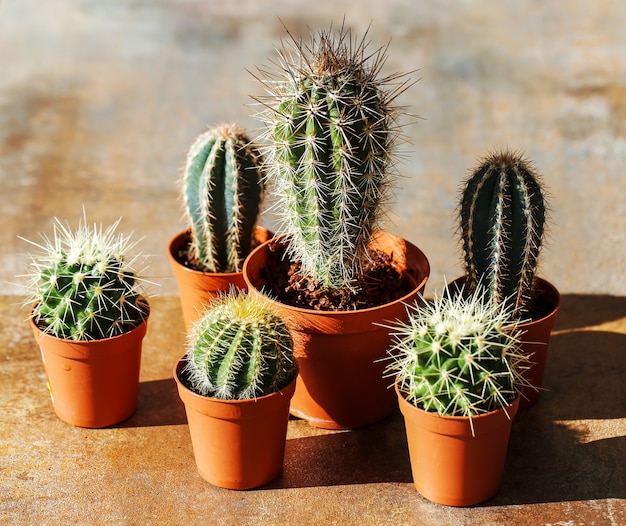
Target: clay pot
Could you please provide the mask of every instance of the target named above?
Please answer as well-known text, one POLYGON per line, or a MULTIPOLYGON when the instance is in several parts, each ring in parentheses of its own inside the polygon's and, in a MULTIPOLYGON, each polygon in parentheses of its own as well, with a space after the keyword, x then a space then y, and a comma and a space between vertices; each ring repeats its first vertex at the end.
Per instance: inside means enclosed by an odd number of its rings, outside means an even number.
POLYGON ((229 489, 244 490, 261 486, 273 480, 282 472, 289 415, 289 404, 295 389, 295 380, 282 390, 256 399, 246 400, 221 400, 200 395, 187 388, 181 380, 181 373, 186 363, 183 356, 173 370, 180 397, 185 406, 196 465, 199 473, 203 479, 214 485, 229 489))
POLYGON ((399 391, 396 383, 396 392, 405 423, 412 472, 415 486, 421 495, 434 502, 450 506, 470 506, 487 500, 496 494, 500 486, 504 469, 512 421, 518 409, 519 397, 508 407, 473 417, 470 424, 469 417, 448 417, 425 411, 409 403, 399 391))
POLYGON ((541 318, 527 323, 520 324, 519 328, 524 331, 521 347, 523 352, 530 357, 532 364, 523 374, 524 378, 536 389, 526 386, 522 390, 519 409, 523 410, 537 402, 543 383, 543 378, 547 357, 551 332, 556 322, 561 301, 559 291, 550 282, 537 277, 538 292, 547 306, 546 309, 549 313, 541 318))
MULTIPOLYGON (((293 307, 270 299, 289 326, 294 337, 294 352, 299 368, 295 394, 291 404, 291 413, 295 416, 305 419, 313 426, 328 429, 350 429, 377 422, 392 413, 397 406, 396 398, 384 373, 387 362, 387 350, 391 344, 390 329, 380 326, 394 320, 407 320, 405 304, 414 302, 425 286, 430 270, 428 259, 416 246, 397 236, 380 232, 375 239, 373 246, 391 255, 399 270, 409 275, 414 282, 414 289, 402 298, 378 307, 352 311, 326 312, 293 307)), ((243 274, 251 294, 259 294, 263 285, 260 274, 268 259, 269 249, 266 242, 252 252, 244 263, 243 274)))
POLYGON ((31 318, 30 323, 36 340, 39 345, 48 381, 48 385, 55 412, 60 419, 75 426, 90 428, 100 428, 110 426, 126 419, 134 413, 136 407, 139 382, 142 342, 147 330, 148 315, 144 322, 132 330, 121 335, 101 340, 85 341, 76 341, 60 339, 40 331, 31 318))
MULTIPOLYGON (((522 376, 534 387, 526 386, 522 388, 519 410, 527 409, 538 401, 543 382, 543 377, 546 364, 551 332, 556 322, 561 301, 560 294, 556 287, 546 280, 536 277, 537 288, 535 293, 542 303, 542 311, 548 313, 540 318, 518 325, 519 329, 523 330, 521 348, 524 354, 529 357, 530 367, 522 372, 522 376)), ((448 286, 453 290, 461 287, 465 281, 466 277, 459 277, 448 286)))
MULTIPOLYGON (((171 240, 168 247, 168 253, 172 270, 177 281, 185 325, 188 331, 199 316, 205 305, 222 292, 226 292, 233 288, 244 290, 247 288, 241 272, 221 273, 202 272, 185 266, 178 257, 179 251, 189 243, 190 232, 188 230, 180 233, 171 240)), ((272 233, 264 228, 257 226, 254 233, 255 243, 259 245, 272 237, 272 233)))

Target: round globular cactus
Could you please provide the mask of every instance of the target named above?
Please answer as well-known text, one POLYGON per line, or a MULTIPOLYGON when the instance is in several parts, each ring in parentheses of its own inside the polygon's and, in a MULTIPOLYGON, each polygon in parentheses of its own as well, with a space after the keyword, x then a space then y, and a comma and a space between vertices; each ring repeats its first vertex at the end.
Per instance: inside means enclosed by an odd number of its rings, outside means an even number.
POLYGON ((509 151, 504 151, 491 154, 484 158, 465 183, 460 202, 460 228, 464 253, 464 263, 470 289, 475 288, 480 281, 487 287, 495 302, 511 302, 518 316, 527 314, 544 230, 546 212, 543 191, 537 174, 530 163, 517 154, 509 151))
POLYGON ((221 399, 250 399, 269 394, 286 387, 297 375, 297 367, 293 354, 293 341, 287 326, 262 297, 250 297, 245 292, 231 292, 219 297, 211 303, 200 320, 195 324, 189 336, 184 373, 191 388, 199 394, 221 399))
POLYGON ((191 238, 189 257, 194 266, 203 271, 217 273, 240 272, 245 258, 251 250, 254 228, 259 214, 264 188, 260 154, 252 144, 244 130, 234 125, 223 124, 209 129, 198 137, 189 149, 183 177, 183 193, 186 215, 190 226, 191 238))
POLYGON ((493 302, 485 289, 479 286, 470 294, 454 293, 446 289, 444 294, 438 295, 430 302, 418 303, 407 308, 409 322, 397 322, 395 336, 396 342, 390 351, 392 360, 386 371, 397 378, 399 389, 409 402, 427 411, 449 416, 474 416, 507 406, 517 397, 526 381, 522 377, 522 370, 529 365, 528 359, 519 349, 521 331, 511 309, 505 305, 493 302))
POLYGON ((379 225, 384 201, 388 195, 390 177, 395 167, 394 150, 401 131, 396 121, 401 109, 394 105, 395 98, 406 86, 399 74, 380 79, 380 72, 386 59, 385 49, 368 52, 365 40, 355 43, 350 33, 342 29, 338 34, 322 31, 306 45, 293 39, 279 51, 278 70, 260 70, 259 78, 268 94, 255 99, 265 107, 259 115, 266 125, 264 152, 269 180, 274 184, 275 208, 279 219, 279 233, 287 235, 287 252, 290 258, 301 263, 301 273, 329 289, 355 288, 355 279, 365 259, 372 234, 379 225))
POLYGON ((32 255, 29 288, 31 293, 28 304, 36 303, 31 315, 35 324, 43 331, 61 339, 78 340, 98 340, 119 335, 132 329, 142 323, 149 313, 147 301, 140 293, 138 278, 135 274, 134 266, 139 256, 128 259, 128 252, 134 247, 129 238, 115 233, 119 220, 106 230, 99 226, 90 227, 84 218, 75 232, 55 219, 53 239, 43 236, 43 244, 31 243, 42 249, 42 254, 32 255))

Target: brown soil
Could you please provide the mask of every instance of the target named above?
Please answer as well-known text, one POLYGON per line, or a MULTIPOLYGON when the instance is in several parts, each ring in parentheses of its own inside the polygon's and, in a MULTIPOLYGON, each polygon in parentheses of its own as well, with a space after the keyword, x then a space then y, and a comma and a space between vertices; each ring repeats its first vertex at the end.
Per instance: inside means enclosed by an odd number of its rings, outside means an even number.
POLYGON ((269 246, 269 258, 267 264, 261 271, 262 285, 272 297, 285 304, 308 309, 324 311, 335 311, 356 310, 379 306, 396 300, 411 292, 415 288, 412 280, 397 271, 388 255, 380 251, 374 251, 370 256, 370 260, 364 263, 362 276, 360 277, 357 290, 332 290, 320 287, 314 282, 300 273, 300 264, 284 258, 284 247, 272 242, 269 246))

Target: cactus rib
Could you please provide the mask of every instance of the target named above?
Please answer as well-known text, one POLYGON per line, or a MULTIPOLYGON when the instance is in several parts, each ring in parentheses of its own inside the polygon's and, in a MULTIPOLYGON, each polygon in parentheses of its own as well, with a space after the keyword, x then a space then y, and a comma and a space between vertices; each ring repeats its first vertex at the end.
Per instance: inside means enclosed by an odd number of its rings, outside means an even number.
POLYGON ((254 229, 262 201, 264 187, 259 153, 243 130, 237 126, 224 124, 211 128, 197 138, 189 149, 183 179, 183 188, 186 213, 191 232, 190 258, 201 270, 209 272, 240 272, 245 258, 251 249, 254 229))

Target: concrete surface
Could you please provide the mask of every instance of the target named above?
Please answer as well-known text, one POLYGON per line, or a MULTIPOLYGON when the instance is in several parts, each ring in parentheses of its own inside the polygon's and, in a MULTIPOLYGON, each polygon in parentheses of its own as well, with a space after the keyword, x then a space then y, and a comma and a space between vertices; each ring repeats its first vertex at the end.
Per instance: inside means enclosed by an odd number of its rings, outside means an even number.
POLYGON ((626 179, 626 3, 620 1, 568 2, 536 0, 472 1, 241 0, 234 2, 175 0, 55 0, 0 0, 0 340, 0 524, 605 524, 626 524, 626 279, 626 179), (476 160, 490 149, 508 146, 525 152, 543 174, 552 195, 551 234, 542 257, 541 273, 565 295, 546 370, 546 388, 539 404, 516 418, 502 491, 486 505, 460 511, 428 503, 413 489, 400 414, 359 431, 337 433, 315 430, 295 419, 290 424, 284 475, 264 489, 241 493, 212 488, 196 474, 184 414, 171 377, 173 362, 182 352, 184 325, 165 251, 168 239, 183 228, 178 178, 187 147, 206 125, 233 120, 257 134, 251 95, 262 91, 249 72, 266 63, 285 34, 281 21, 297 36, 340 22, 345 13, 347 23, 360 36, 371 22, 372 48, 391 43, 385 72, 408 71, 419 81, 399 99, 417 118, 406 118, 402 178, 390 216, 389 229, 410 239, 426 253, 433 269, 427 293, 460 273, 455 211, 458 186, 476 160), (76 224, 84 203, 90 220, 109 223, 123 215, 121 228, 141 239, 140 248, 152 258, 148 276, 154 283, 153 316, 145 346, 138 410, 130 420, 109 430, 85 430, 70 427, 55 418, 46 389, 43 367, 20 305, 27 245, 16 236, 35 239, 40 231, 50 232, 53 216, 76 224))

